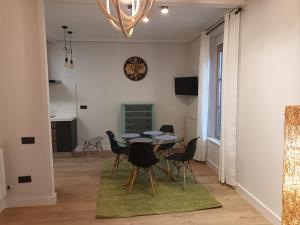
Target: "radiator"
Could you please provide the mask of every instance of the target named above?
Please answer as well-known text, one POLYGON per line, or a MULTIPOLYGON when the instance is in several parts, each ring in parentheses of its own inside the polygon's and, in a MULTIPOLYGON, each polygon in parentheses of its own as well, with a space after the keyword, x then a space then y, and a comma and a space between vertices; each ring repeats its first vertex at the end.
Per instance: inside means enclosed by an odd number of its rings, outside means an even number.
POLYGON ((1 146, 1 142, 0 145, 0 200, 2 200, 6 195, 6 187, 5 178, 4 163, 4 159, 3 148, 1 146))
POLYGON ((194 138, 197 137, 197 119, 192 117, 187 117, 186 120, 186 141, 189 141, 194 138))

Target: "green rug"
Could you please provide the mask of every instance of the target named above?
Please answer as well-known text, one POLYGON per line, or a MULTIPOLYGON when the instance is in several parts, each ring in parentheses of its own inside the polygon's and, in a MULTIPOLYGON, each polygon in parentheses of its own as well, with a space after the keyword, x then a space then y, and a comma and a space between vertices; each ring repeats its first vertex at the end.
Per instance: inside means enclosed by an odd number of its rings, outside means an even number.
POLYGON ((145 176, 139 176, 134 185, 131 194, 128 194, 128 188, 121 185, 128 177, 128 167, 125 165, 121 165, 118 170, 111 178, 110 175, 113 161, 107 159, 101 161, 101 183, 97 201, 96 218, 118 218, 145 215, 163 214, 185 212, 221 207, 221 205, 215 198, 210 195, 208 191, 199 184, 195 184, 190 176, 187 180, 187 190, 184 192, 181 186, 183 182, 172 182, 163 174, 159 171, 155 170, 155 173, 159 181, 159 186, 155 185, 155 193, 152 197, 149 182, 145 176))

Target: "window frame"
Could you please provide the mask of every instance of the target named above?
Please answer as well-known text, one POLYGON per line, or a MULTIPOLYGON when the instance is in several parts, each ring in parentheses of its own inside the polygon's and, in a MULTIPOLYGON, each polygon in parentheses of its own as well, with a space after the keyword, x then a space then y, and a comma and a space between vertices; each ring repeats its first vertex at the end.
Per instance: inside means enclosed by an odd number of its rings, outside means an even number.
POLYGON ((215 92, 216 96, 215 103, 215 138, 219 140, 220 140, 221 134, 221 121, 222 101, 222 81, 223 61, 223 43, 217 45, 217 49, 216 47, 217 53, 216 72, 216 88, 215 92))

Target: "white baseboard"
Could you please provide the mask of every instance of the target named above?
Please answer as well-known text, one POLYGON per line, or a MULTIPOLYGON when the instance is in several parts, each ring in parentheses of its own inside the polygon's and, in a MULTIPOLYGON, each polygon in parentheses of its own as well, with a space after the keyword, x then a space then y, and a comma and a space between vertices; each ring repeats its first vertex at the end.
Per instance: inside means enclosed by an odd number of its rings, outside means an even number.
POLYGON ((0 200, 0 214, 6 207, 6 203, 4 199, 0 200))
POLYGON ((209 159, 207 159, 206 162, 208 167, 213 170, 214 173, 218 175, 219 173, 219 168, 214 162, 209 159))
POLYGON ((6 198, 6 208, 23 207, 28 207, 46 205, 55 205, 57 201, 57 196, 55 192, 52 196, 31 197, 21 198, 6 198))
POLYGON ((281 217, 274 212, 263 203, 257 198, 242 186, 239 184, 237 184, 237 191, 251 204, 263 215, 274 225, 280 225, 281 223, 281 217))

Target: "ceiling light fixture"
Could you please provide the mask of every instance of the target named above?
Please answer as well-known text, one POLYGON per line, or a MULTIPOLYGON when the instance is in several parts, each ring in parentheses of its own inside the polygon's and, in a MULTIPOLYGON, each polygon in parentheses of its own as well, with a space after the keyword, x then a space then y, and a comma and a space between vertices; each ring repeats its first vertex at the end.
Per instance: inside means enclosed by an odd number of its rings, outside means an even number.
POLYGON ((65 64, 64 66, 66 67, 68 63, 68 50, 67 45, 66 32, 68 28, 68 26, 62 26, 62 27, 64 31, 64 45, 63 49, 65 53, 65 64))
POLYGON ((68 31, 67 33, 69 34, 69 47, 68 52, 70 55, 70 66, 68 67, 72 68, 74 67, 73 56, 72 41, 72 37, 71 37, 73 33, 72 31, 68 31))
POLYGON ((70 27, 66 26, 62 26, 62 27, 64 31, 64 45, 63 50, 65 53, 65 60, 64 67, 73 69, 72 68, 74 67, 73 57, 72 40, 72 36, 73 32, 69 30, 69 31, 66 30, 70 27), (67 42, 67 33, 69 36, 69 47, 68 49, 67 42), (70 61, 68 56, 68 55, 70 55, 70 61))
POLYGON ((169 7, 167 6, 161 6, 161 13, 164 14, 168 14, 169 10, 169 7))
POLYGON ((149 15, 155 0, 97 0, 98 5, 101 10, 110 22, 115 29, 122 32, 125 36, 130 38, 133 34, 134 28, 141 19, 147 17, 149 15), (111 13, 114 12, 115 16, 111 13))
POLYGON ((149 18, 145 16, 143 19, 144 24, 145 23, 148 23, 149 22, 149 18))

